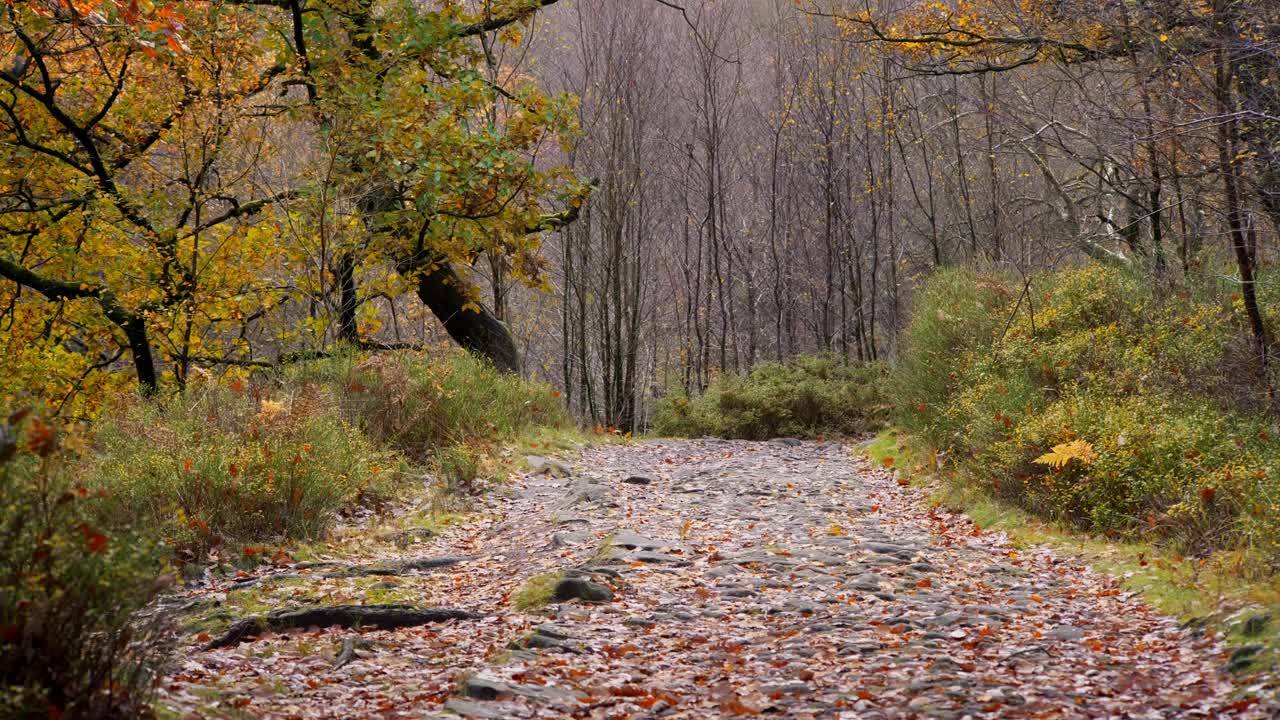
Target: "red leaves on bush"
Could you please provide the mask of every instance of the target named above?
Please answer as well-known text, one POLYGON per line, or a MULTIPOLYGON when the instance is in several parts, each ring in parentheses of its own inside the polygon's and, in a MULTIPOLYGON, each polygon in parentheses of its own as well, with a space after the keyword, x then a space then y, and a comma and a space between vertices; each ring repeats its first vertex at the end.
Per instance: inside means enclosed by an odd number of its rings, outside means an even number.
POLYGON ((242 551, 242 555, 246 558, 250 558, 255 556, 259 554, 259 549, 254 547, 245 547, 242 551))
POLYGON ((99 554, 105 552, 108 545, 109 540, 107 536, 94 528, 87 523, 81 522, 79 528, 84 537, 85 544, 87 549, 90 553, 99 554))
POLYGON ((27 446, 29 451, 40 457, 47 457, 56 447, 55 430, 38 418, 33 418, 27 430, 27 446))

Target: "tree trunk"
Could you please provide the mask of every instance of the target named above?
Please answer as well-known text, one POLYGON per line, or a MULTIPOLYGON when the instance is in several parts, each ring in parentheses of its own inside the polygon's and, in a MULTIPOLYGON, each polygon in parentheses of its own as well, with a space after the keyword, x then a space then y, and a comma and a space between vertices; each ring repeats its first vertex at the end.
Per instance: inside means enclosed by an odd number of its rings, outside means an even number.
POLYGON ((420 253, 399 263, 399 271, 404 275, 417 277, 417 294, 420 299, 442 323, 451 338, 468 351, 493 363, 502 372, 518 373, 520 368, 518 352, 512 336, 504 324, 467 292, 466 282, 458 275, 444 258, 428 253, 420 253))
MULTIPOLYGON (((1232 23, 1219 21, 1224 28, 1223 45, 1216 50, 1215 91, 1219 112, 1226 120, 1218 123, 1218 160, 1224 186, 1227 221, 1233 250, 1236 258, 1241 280, 1241 292, 1252 332, 1260 368, 1260 374, 1274 410, 1276 392, 1271 380, 1269 369, 1270 343, 1266 326, 1256 298, 1255 259, 1249 248, 1244 225, 1236 163, 1238 138, 1236 125, 1232 70, 1228 55, 1227 44, 1232 40, 1230 30, 1232 23)), ((1215 7, 1215 17, 1222 18, 1227 16, 1224 0, 1219 0, 1215 7)))
POLYGON ((360 341, 357 320, 358 298, 354 274, 355 270, 355 261, 353 255, 348 252, 341 255, 337 260, 336 272, 339 288, 339 339, 358 345, 360 341))
POLYGON ((152 395, 158 387, 158 378, 149 340, 144 316, 139 312, 128 310, 119 304, 114 294, 107 289, 82 282, 72 282, 43 277, 19 264, 0 258, 0 277, 37 291, 52 301, 85 298, 91 298, 97 301, 107 319, 123 331, 132 356, 136 375, 141 392, 145 395, 152 395))

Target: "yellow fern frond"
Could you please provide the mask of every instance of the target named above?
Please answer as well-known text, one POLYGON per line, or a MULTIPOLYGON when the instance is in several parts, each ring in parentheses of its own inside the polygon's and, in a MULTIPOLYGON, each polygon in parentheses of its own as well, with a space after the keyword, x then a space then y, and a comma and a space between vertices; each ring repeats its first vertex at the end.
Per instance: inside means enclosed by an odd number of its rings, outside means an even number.
POLYGON ((1088 465, 1095 461, 1097 456, 1092 445, 1085 440, 1076 440, 1054 446, 1051 451, 1034 460, 1038 464, 1048 465, 1055 469, 1061 469, 1074 459, 1083 465, 1088 465))

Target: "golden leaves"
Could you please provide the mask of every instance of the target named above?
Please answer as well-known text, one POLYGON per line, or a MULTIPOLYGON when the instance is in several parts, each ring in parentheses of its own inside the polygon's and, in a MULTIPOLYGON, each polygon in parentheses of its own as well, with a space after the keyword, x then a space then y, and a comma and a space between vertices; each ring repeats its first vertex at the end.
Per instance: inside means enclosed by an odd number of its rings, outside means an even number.
POLYGON ((1085 440, 1076 440, 1054 446, 1051 451, 1042 455, 1033 461, 1038 464, 1047 465, 1056 470, 1060 470, 1072 461, 1076 461, 1080 464, 1086 466, 1091 464, 1097 459, 1097 455, 1092 445, 1085 440))

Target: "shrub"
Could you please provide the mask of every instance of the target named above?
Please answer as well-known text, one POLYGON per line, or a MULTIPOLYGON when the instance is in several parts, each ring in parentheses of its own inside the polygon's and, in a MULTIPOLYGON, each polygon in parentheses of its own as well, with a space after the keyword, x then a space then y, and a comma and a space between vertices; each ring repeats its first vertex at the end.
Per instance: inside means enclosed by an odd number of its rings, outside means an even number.
POLYGON ((146 702, 149 680, 147 670, 161 653, 154 625, 129 623, 132 616, 161 590, 161 548, 127 531, 109 533, 96 524, 97 506, 107 501, 100 494, 110 492, 102 477, 78 473, 71 457, 59 449, 52 430, 37 420, 27 420, 25 438, 18 438, 19 416, 0 424, 0 564, 0 717, 122 717, 134 715, 146 702))
POLYGON ((261 386, 247 388, 237 381, 230 388, 211 383, 192 387, 186 393, 160 401, 126 400, 109 410, 96 426, 94 448, 88 459, 92 474, 110 479, 112 494, 102 516, 107 524, 124 524, 133 519, 183 551, 196 552, 221 543, 240 545, 319 537, 342 508, 379 497, 395 457, 374 449, 365 437, 331 409, 336 399, 317 385, 298 385, 283 389, 261 386))
POLYGON ((1280 489, 1280 451, 1267 413, 1234 402, 1241 379, 1228 359, 1245 330, 1231 307, 1192 287, 1158 295, 1145 280, 1122 268, 1091 265, 1034 276, 1028 299, 1002 288, 1001 281, 961 272, 940 273, 921 291, 906 337, 904 354, 889 383, 899 402, 896 419, 950 457, 959 481, 981 486, 1038 514, 1104 533, 1153 534, 1173 541, 1192 552, 1247 546, 1275 554, 1280 522, 1275 512, 1280 489), (1055 452, 1074 445, 1088 453, 1054 464, 1055 452))
POLYGON ((516 375, 499 372, 490 364, 461 350, 449 350, 438 355, 410 352, 374 355, 368 358, 351 353, 290 370, 289 379, 322 384, 339 397, 344 416, 377 442, 418 461, 429 459, 443 450, 460 444, 483 445, 513 439, 521 433, 540 427, 565 428, 572 424, 563 403, 548 385, 523 379, 516 375))
POLYGON ((723 375, 717 377, 702 395, 692 398, 679 394, 669 396, 658 403, 653 420, 653 430, 661 435, 692 437, 705 436, 759 440, 785 436, 807 437, 865 434, 881 426, 888 410, 881 394, 884 367, 878 364, 861 365, 848 363, 834 356, 801 356, 784 363, 767 363, 758 366, 745 376, 723 375))
POLYGON ((1179 542, 1189 551, 1202 552, 1243 539, 1242 515, 1267 498, 1274 490, 1273 482, 1257 483, 1274 477, 1276 455, 1262 423, 1224 414, 1204 400, 1176 399, 1155 392, 1119 397, 1082 389, 1068 395, 1014 426, 1007 437, 977 450, 968 474, 987 476, 996 493, 1044 515, 1088 529, 1106 532, 1156 532, 1179 542), (1035 460, 1056 446, 1076 440, 1084 440, 1097 456, 1088 462, 1074 461, 1057 468, 1035 460))
POLYGON ((969 270, 954 269, 938 272, 921 289, 916 298, 911 322, 903 333, 899 357, 887 384, 887 392, 895 404, 897 421, 907 429, 936 440, 948 430, 932 424, 939 412, 961 385, 961 374, 969 354, 977 349, 990 347, 1007 318, 1010 302, 1017 294, 1001 278, 981 277, 969 270))

